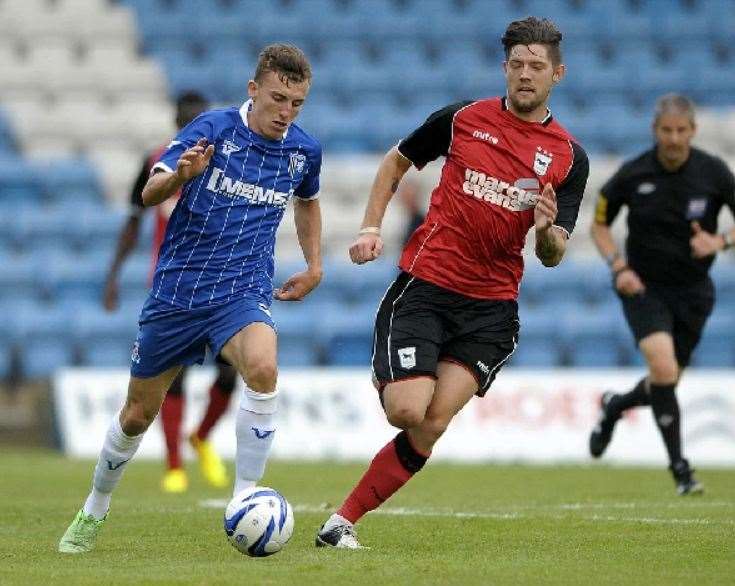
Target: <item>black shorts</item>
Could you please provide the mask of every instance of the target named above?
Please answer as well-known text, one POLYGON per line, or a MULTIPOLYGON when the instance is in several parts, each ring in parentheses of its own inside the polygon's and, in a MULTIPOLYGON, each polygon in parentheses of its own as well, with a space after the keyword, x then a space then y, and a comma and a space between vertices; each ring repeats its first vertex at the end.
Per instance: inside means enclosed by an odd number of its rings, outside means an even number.
POLYGON ((502 365, 509 359, 517 344, 519 325, 516 301, 478 300, 456 293, 402 272, 386 292, 376 315, 372 364, 374 377, 381 388, 390 382, 423 376, 436 377, 437 363, 442 360, 456 362, 467 368, 477 380, 479 397, 486 393, 502 365))
POLYGON ((687 367, 693 351, 700 339, 705 323, 712 311, 715 299, 714 287, 710 279, 692 285, 680 286, 666 286, 646 284, 646 292, 633 296, 625 296, 618 293, 626 319, 632 331, 637 343, 650 334, 657 332, 667 332, 672 335, 678 364, 682 367, 687 367))

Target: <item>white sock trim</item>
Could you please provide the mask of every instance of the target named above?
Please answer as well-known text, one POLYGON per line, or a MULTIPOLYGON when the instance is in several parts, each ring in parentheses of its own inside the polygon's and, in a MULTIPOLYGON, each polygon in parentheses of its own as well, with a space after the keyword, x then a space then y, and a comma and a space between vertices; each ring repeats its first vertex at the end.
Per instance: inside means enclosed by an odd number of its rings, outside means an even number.
POLYGON ((274 414, 277 410, 277 397, 279 393, 278 389, 268 393, 260 393, 253 390, 246 386, 242 395, 240 404, 240 408, 244 410, 259 414, 274 414))

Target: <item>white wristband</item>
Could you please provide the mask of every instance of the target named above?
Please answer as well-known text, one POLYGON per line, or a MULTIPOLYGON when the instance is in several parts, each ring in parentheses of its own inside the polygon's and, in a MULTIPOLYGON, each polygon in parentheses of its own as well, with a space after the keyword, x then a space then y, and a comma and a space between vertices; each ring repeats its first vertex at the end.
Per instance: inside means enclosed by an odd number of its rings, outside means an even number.
POLYGON ((371 226, 369 227, 365 227, 359 230, 358 235, 372 234, 380 236, 381 232, 381 228, 376 226, 371 226))

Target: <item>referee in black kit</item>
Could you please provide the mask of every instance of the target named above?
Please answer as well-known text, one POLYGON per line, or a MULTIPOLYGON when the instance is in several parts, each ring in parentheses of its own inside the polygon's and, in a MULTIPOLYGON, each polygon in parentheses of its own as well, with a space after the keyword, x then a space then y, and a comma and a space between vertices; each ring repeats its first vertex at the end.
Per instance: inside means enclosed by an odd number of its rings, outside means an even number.
POLYGON ((650 405, 670 459, 670 468, 680 495, 701 493, 704 487, 693 476, 693 471, 682 454, 679 407, 675 390, 683 370, 687 365, 714 304, 714 288, 708 272, 716 254, 735 244, 735 230, 722 234, 717 233, 717 216, 724 204, 735 214, 735 178, 722 160, 690 145, 695 132, 694 105, 685 97, 669 93, 657 101, 653 126, 656 142, 652 149, 625 163, 602 188, 596 208, 592 234, 595 244, 611 268, 614 285, 628 323, 648 366, 648 374, 627 394, 603 393, 600 418, 590 437, 590 452, 593 457, 601 457, 610 442, 614 427, 624 411, 639 406, 650 405), (623 205, 628 205, 626 257, 619 252, 609 228, 623 205))

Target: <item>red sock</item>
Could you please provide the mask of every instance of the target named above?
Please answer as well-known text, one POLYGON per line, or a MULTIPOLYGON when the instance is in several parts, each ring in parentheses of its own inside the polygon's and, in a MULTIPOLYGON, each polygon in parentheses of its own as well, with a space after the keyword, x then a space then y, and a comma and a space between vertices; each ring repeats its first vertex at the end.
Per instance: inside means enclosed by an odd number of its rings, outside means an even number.
POLYGON ((181 468, 180 441, 180 434, 183 415, 184 399, 182 395, 176 394, 167 394, 160 409, 161 418, 167 452, 167 461, 169 469, 177 468, 181 468))
POLYGON ((422 468, 429 456, 417 452, 411 445, 406 432, 402 431, 390 442, 383 447, 373 459, 368 469, 337 512, 337 513, 351 522, 356 523, 362 516, 378 507, 405 484, 412 476, 422 468))
POLYGON ((210 431, 226 410, 228 406, 231 394, 223 392, 216 381, 210 388, 209 395, 209 401, 207 409, 198 429, 196 433, 197 437, 201 440, 206 439, 210 431))

